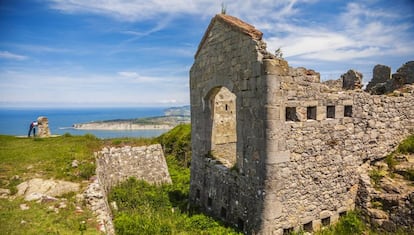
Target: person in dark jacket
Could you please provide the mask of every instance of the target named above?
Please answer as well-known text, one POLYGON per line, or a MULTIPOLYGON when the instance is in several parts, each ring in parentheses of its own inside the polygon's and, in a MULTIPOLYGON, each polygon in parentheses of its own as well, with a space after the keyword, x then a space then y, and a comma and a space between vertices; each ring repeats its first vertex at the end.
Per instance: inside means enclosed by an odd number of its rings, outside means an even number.
POLYGON ((29 138, 33 129, 33 135, 35 138, 36 134, 36 127, 38 126, 38 122, 34 121, 30 124, 28 135, 29 138))

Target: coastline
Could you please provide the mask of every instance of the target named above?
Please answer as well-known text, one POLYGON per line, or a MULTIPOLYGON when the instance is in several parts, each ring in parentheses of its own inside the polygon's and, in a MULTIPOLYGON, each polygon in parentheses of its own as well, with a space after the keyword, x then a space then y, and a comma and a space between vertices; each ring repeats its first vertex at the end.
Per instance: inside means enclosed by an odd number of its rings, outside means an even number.
POLYGON ((75 124, 74 123, 73 128, 79 130, 132 130, 168 130, 172 129, 176 126, 175 125, 165 124, 139 124, 127 122, 96 122, 92 123, 87 123, 75 124))

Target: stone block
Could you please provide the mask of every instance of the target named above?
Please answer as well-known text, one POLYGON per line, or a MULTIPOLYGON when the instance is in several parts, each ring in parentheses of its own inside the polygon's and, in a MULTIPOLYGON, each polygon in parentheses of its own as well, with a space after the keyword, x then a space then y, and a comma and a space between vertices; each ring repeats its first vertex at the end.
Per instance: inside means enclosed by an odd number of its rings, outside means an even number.
POLYGON ((280 118, 281 116, 280 111, 281 113, 281 108, 278 106, 268 106, 267 108, 266 106, 267 116, 267 120, 279 120, 282 118, 280 118))
POLYGON ((289 69, 287 63, 282 60, 276 59, 264 59, 263 62, 263 74, 268 75, 266 74, 281 75, 288 75, 289 71, 289 69))
POLYGON ((336 108, 336 110, 335 114, 336 118, 341 119, 339 118, 344 118, 344 106, 342 105, 337 105, 336 108))
POLYGON ((305 107, 316 106, 318 106, 318 101, 316 100, 308 100, 310 101, 305 101, 301 102, 301 105, 305 107))
POLYGON ((281 202, 279 200, 275 199, 269 200, 265 199, 264 205, 264 209, 263 214, 264 219, 269 220, 273 220, 281 217, 282 215, 282 210, 283 206, 281 202))
POLYGON ((342 104, 343 102, 343 105, 353 105, 353 100, 343 100, 342 104))
POLYGON ((322 120, 326 119, 326 106, 317 106, 317 115, 316 120, 322 120))
POLYGON ((271 152, 267 151, 266 165, 267 164, 276 164, 290 161, 290 151, 279 151, 271 152))

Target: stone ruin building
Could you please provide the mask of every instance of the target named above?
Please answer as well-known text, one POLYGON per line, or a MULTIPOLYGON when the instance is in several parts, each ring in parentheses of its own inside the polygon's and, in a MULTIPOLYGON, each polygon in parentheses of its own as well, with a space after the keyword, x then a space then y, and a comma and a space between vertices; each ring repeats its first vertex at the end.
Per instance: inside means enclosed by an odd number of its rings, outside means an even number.
POLYGON ((232 16, 220 14, 213 18, 199 45, 190 74, 192 130, 192 151, 190 201, 207 213, 237 227, 247 234, 287 234, 295 230, 312 231, 336 222, 339 217, 355 207, 359 184, 359 173, 361 164, 383 157, 395 148, 401 140, 414 132, 414 92, 395 95, 372 95, 361 90, 360 81, 343 81, 343 89, 320 82, 319 73, 303 68, 291 68, 285 60, 278 58, 266 51, 266 45, 262 40, 262 33, 252 26, 232 16))
POLYGON ((38 133, 35 134, 39 137, 50 137, 51 135, 51 131, 50 133, 48 118, 43 116, 41 116, 37 118, 38 126, 38 133))

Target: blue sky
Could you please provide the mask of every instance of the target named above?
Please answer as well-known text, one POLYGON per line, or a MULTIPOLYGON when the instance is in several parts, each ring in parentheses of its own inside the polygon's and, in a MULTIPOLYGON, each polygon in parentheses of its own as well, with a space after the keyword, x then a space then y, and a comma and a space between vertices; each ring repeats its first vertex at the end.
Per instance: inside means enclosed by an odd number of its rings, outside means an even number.
POLYGON ((373 67, 377 64, 384 64, 392 67, 393 72, 406 62, 414 59, 414 2, 410 0, 376 0, 354 1, 330 0, 251 0, 238 1, 184 0, 133 0, 127 1, 103 0, 5 0, 0 2, 0 107, 11 106, 37 107, 42 106, 60 107, 81 106, 173 106, 189 104, 189 71, 198 45, 212 17, 221 11, 222 3, 226 6, 227 14, 233 15, 253 25, 264 33, 264 38, 271 53, 280 46, 289 65, 295 67, 305 67, 320 72, 323 80, 336 79, 349 69, 356 69, 364 74, 364 82, 371 80, 373 67))

